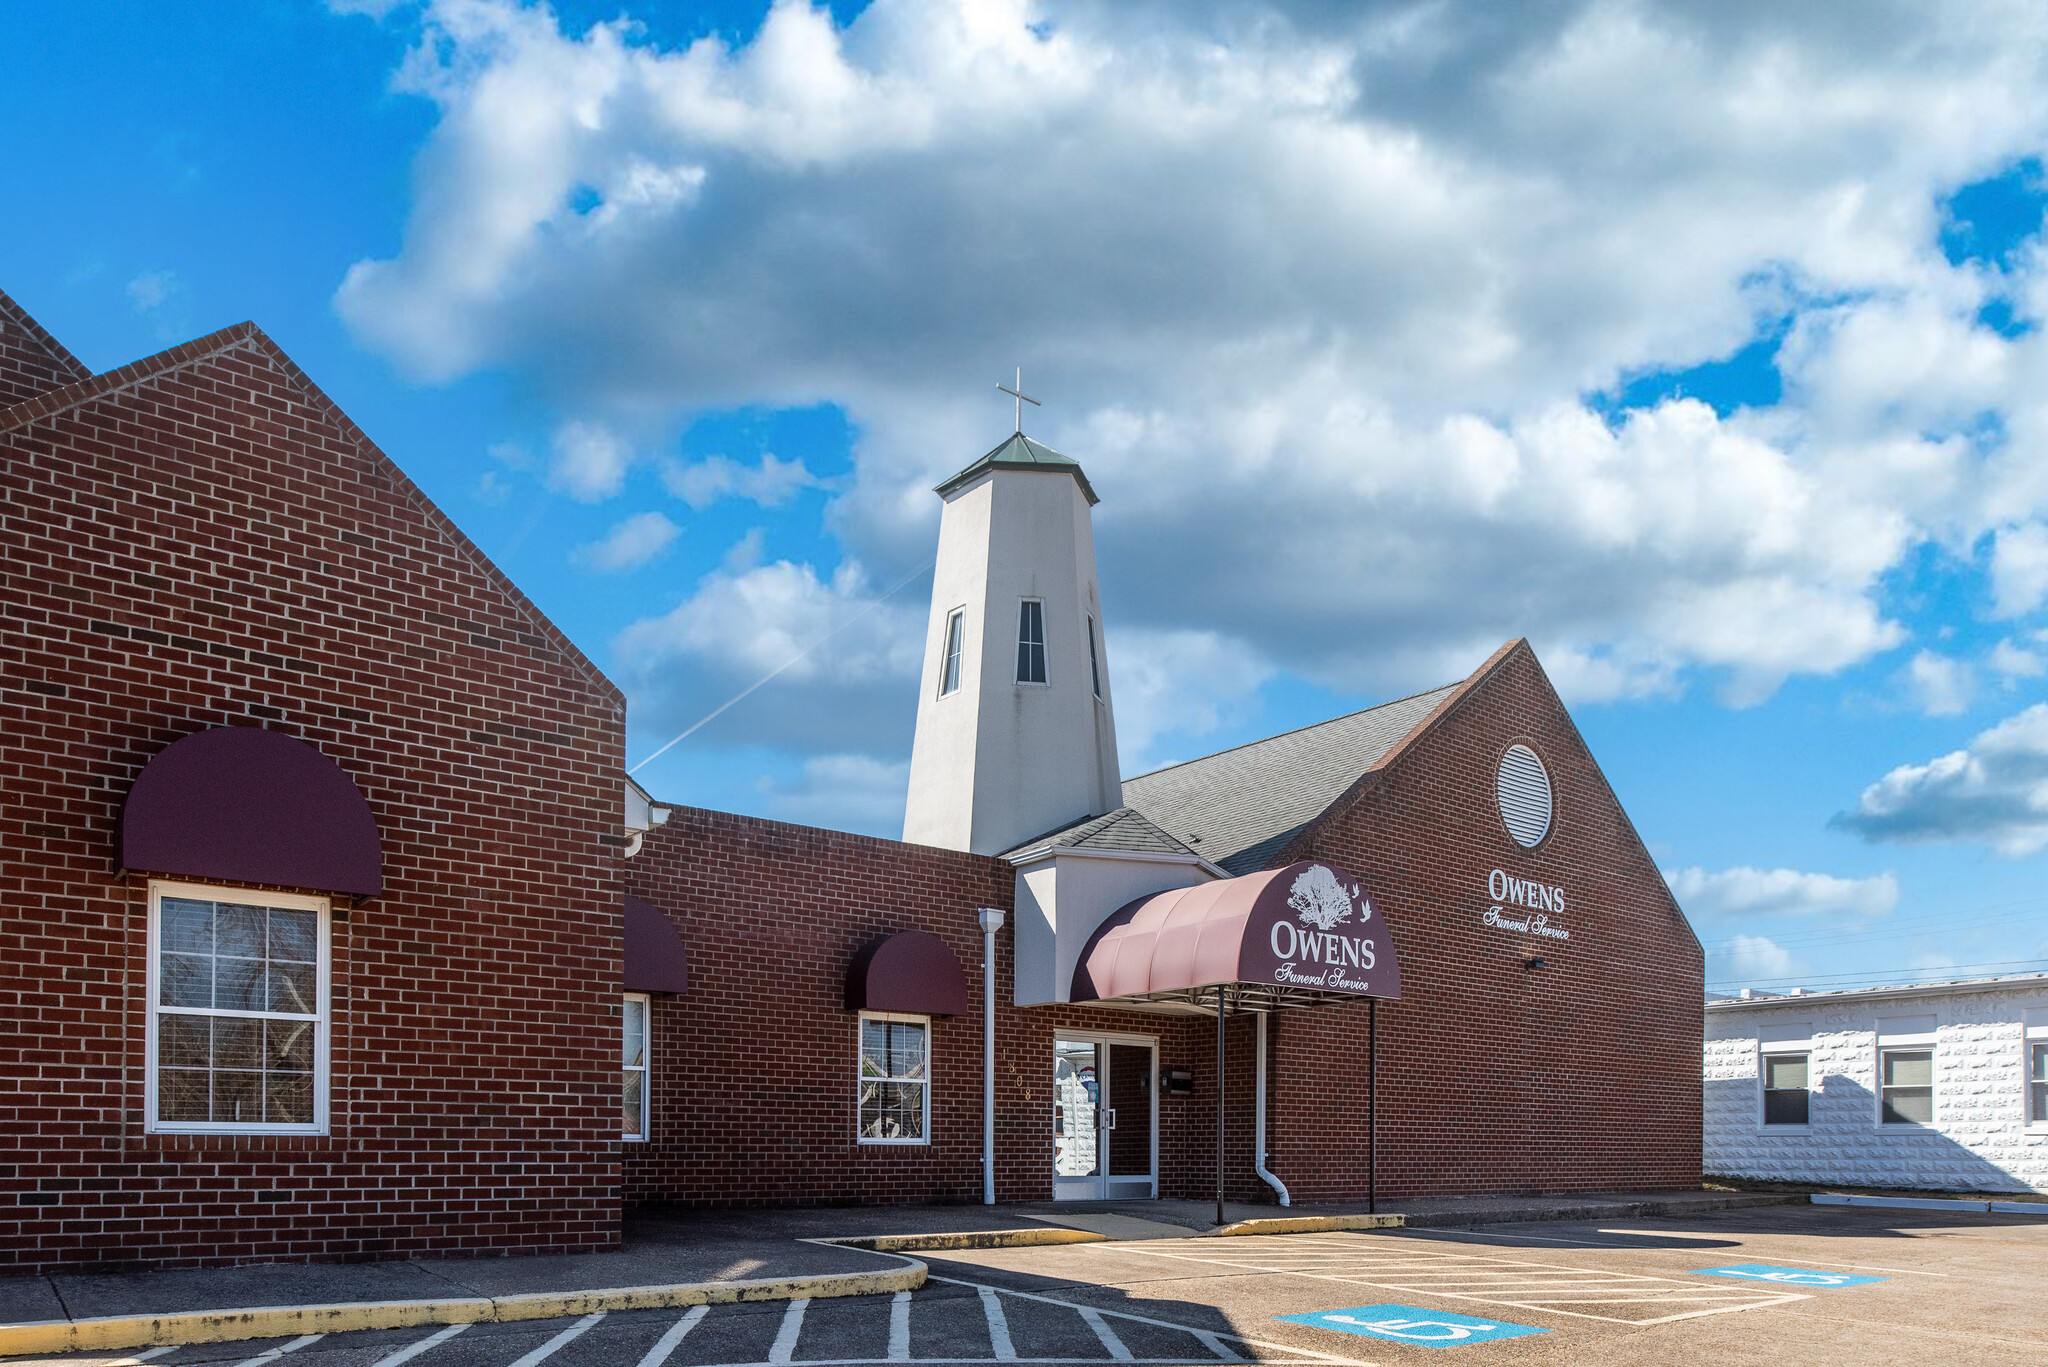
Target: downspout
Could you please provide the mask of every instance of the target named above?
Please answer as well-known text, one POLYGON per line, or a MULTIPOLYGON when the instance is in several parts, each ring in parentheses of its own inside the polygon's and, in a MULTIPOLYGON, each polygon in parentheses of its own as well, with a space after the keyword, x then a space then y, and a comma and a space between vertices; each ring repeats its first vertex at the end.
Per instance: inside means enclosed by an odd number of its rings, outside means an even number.
POLYGON ((995 1204, 994 1155, 995 991, 995 935, 1004 923, 1004 912, 996 909, 980 909, 978 918, 983 934, 984 1020, 983 1173, 983 1204, 995 1204))
POLYGON ((1255 1119, 1255 1173, 1277 1193, 1280 1205, 1285 1208, 1291 1204, 1289 1194, 1283 1182, 1265 1166, 1266 1148, 1267 1053, 1268 1049, 1267 1030, 1268 1012, 1260 1011, 1257 1015, 1257 1045, 1255 1119))

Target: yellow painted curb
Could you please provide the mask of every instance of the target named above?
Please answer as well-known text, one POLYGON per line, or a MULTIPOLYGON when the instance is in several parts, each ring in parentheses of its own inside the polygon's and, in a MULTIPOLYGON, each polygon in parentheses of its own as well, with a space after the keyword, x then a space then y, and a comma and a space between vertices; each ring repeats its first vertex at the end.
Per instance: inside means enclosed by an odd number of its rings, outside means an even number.
POLYGON ((542 1319, 607 1311, 806 1298, 815 1299, 913 1290, 925 1284, 927 1267, 914 1259, 904 1258, 905 1267, 870 1273, 823 1274, 807 1276, 439 1300, 274 1307, 0 1325, 0 1356, 93 1350, 108 1350, 437 1325, 542 1319))
POLYGON ((1210 1236, 1254 1236, 1405 1227, 1405 1216, 1400 1214, 1377 1214, 1262 1218, 1235 1222, 1210 1231, 1210 1236))
POLYGON ((881 1252, 904 1252, 1037 1246, 1107 1241, 1107 1236, 1094 1232, 1063 1227, 1049 1226, 1007 1230, 818 1238, 807 1242, 852 1247, 881 1252))

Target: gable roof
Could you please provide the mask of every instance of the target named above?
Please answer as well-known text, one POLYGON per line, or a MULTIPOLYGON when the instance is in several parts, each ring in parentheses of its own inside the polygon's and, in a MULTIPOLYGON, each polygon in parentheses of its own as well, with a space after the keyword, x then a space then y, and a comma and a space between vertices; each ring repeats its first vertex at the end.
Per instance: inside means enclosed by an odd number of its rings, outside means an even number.
POLYGON ((1464 680, 1130 779, 1122 784, 1124 802, 1234 876, 1260 869, 1349 792, 1364 775, 1382 766, 1410 734, 1471 680, 1464 680))
POLYGON ((1012 856, 1024 851, 1049 847, 1099 850, 1129 853, 1150 853, 1200 856, 1198 852, 1161 829, 1141 813, 1129 807, 1123 807, 1103 815, 1086 817, 1068 826, 1025 840, 1004 855, 1012 856))
POLYGON ((943 496, 992 469, 1003 469, 1072 474, 1091 507, 1099 501, 1078 462, 1018 432, 964 469, 935 487, 935 491, 943 496))
POLYGON ((0 409, 0 435, 194 363, 241 349, 254 354, 279 369, 305 402, 314 408, 388 480, 394 497, 411 508, 510 601, 516 611, 622 714, 625 706, 624 694, 404 472, 260 327, 248 320, 124 366, 50 390, 0 409))
POLYGON ((89 378, 91 371, 73 355, 5 292, 0 290, 0 409, 53 388, 89 378))

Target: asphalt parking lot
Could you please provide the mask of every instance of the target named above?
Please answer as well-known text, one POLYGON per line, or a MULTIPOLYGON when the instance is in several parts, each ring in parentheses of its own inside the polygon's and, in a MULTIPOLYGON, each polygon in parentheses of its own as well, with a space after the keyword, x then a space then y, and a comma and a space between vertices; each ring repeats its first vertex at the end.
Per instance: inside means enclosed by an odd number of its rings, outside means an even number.
POLYGON ((1486 1226, 1482 1228, 1079 1244, 925 1256, 933 1277, 916 1293, 788 1303, 773 1302, 437 1329, 394 1330, 11 1362, 249 1364, 253 1367, 733 1367, 756 1364, 1019 1363, 1222 1363, 1315 1364, 1434 1361, 1444 1351, 1491 1363, 1761 1363, 1789 1355, 1803 1366, 2048 1361, 2048 1217, 1956 1217, 1915 1212, 1790 1206, 1661 1219, 1486 1226))

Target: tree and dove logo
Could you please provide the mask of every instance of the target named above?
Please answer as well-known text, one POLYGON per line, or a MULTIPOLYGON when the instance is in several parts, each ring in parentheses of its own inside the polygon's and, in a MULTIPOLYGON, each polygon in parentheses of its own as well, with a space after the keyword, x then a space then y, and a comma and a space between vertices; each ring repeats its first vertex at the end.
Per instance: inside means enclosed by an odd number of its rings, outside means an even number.
MULTIPOLYGON (((1348 892, 1329 867, 1314 865, 1298 875, 1291 888, 1288 903, 1303 923, 1327 931, 1351 918, 1354 897, 1363 901, 1359 887, 1353 886, 1348 892)), ((1368 901, 1361 920, 1368 919, 1372 913, 1368 901)))

